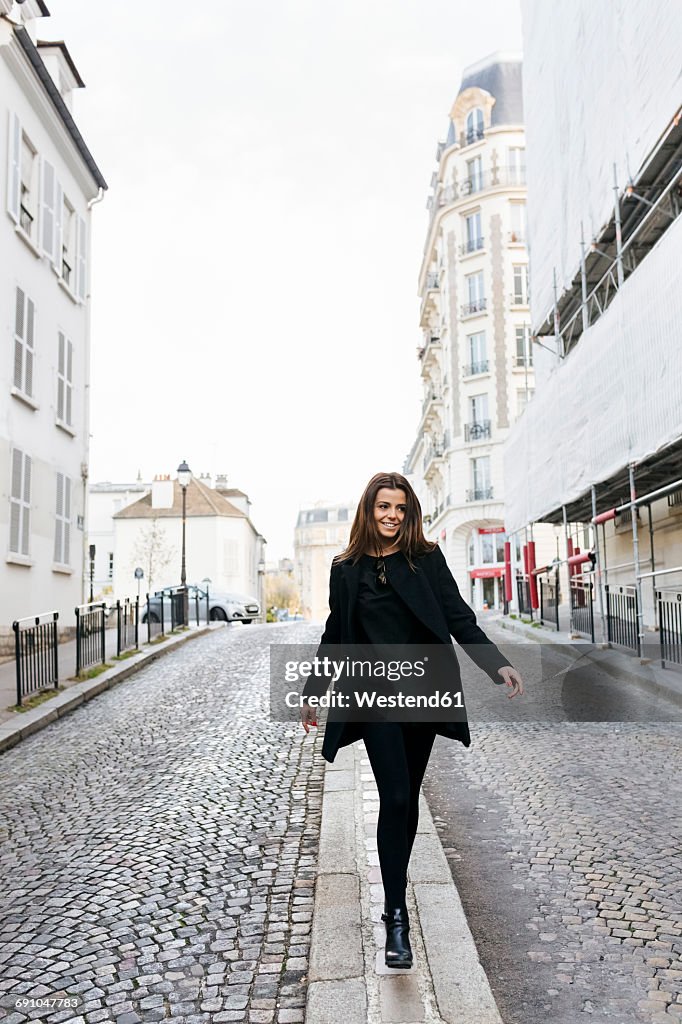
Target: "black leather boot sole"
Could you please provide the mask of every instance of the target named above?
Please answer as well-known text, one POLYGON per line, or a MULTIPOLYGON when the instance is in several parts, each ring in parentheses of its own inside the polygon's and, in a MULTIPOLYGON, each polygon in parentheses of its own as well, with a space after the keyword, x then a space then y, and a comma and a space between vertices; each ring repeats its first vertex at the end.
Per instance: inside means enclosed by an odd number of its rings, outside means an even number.
POLYGON ((402 908, 393 908, 381 915, 385 924, 386 932, 385 963, 387 967, 398 969, 410 969, 413 964, 413 956, 409 940, 409 922, 407 911, 402 908))

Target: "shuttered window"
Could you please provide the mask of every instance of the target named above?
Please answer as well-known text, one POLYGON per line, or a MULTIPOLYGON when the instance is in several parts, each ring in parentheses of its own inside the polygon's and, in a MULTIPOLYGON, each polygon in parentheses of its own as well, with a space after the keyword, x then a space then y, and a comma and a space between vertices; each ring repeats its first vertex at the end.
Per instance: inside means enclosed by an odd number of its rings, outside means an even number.
POLYGON ((57 421, 72 426, 73 362, 73 344, 62 332, 58 332, 58 362, 57 385, 57 421))
POLYGON ((21 288, 17 287, 16 292, 15 317, 14 362, 13 382, 15 387, 29 397, 33 397, 34 343, 34 331, 35 309, 33 301, 27 297, 21 288))
POLYGON ((10 527, 9 552, 29 556, 31 492, 31 478, 32 462, 30 456, 15 447, 12 451, 10 496, 10 527))
POLYGON ((85 301, 87 289, 87 238, 86 223, 83 218, 78 217, 77 226, 76 289, 76 296, 81 302, 85 301))
POLYGON ((57 472, 55 528, 54 562, 65 565, 70 565, 71 502, 71 479, 63 474, 57 472))

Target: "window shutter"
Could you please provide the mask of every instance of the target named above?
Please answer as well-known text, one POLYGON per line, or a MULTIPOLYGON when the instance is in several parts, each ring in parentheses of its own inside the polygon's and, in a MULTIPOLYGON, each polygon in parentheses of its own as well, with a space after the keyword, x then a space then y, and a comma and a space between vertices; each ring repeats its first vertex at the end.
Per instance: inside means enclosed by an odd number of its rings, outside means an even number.
POLYGON ((54 167, 44 157, 41 162, 42 191, 41 200, 41 224, 42 246, 43 251, 53 262, 55 249, 55 189, 56 183, 54 167))
POLYGON ((71 479, 68 477, 64 477, 64 511, 63 534, 63 550, 62 552, 64 564, 70 564, 70 534, 71 512, 71 479))
POLYGON ((33 301, 27 298, 26 303, 26 328, 25 351, 24 382, 23 389, 27 395, 33 396, 33 374, 34 352, 34 321, 35 307, 33 301))
POLYGON ((21 518, 22 472, 23 454, 20 450, 15 448, 12 452, 11 490, 10 525, 10 537, 9 546, 11 552, 19 553, 21 518))
POLYGON ((9 117, 8 162, 7 197, 7 209, 13 220, 18 224, 20 217, 21 152, 21 126, 18 115, 11 113, 9 117))
POLYGON ((25 556, 29 556, 30 518, 31 486, 32 460, 28 455, 24 453, 23 494, 23 499, 24 503, 22 511, 22 546, 21 551, 25 556))
POLYGON ((58 332, 58 365, 57 388, 57 418, 64 422, 65 414, 65 338, 63 332, 58 332))
POLYGON ((87 245, 86 228, 86 221, 82 218, 78 216, 77 225, 77 279, 76 294, 79 300, 85 302, 86 292, 87 245))
POLYGON ((24 340, 25 302, 25 296, 22 290, 17 287, 16 294, 15 321, 14 375, 13 382, 15 387, 23 389, 23 362, 24 340))
POLYGON ((62 275, 62 259, 63 237, 63 190, 59 181, 56 181, 55 190, 55 223, 54 242, 53 263, 60 276, 62 275))
POLYGON ((66 381, 65 387, 66 393, 66 406, 65 410, 66 422, 70 427, 72 424, 72 403, 73 381, 73 345, 71 341, 67 341, 66 381))
POLYGON ((57 563, 63 563, 63 521, 64 499, 64 477, 62 473, 57 473, 56 505, 55 530, 54 561, 57 563))

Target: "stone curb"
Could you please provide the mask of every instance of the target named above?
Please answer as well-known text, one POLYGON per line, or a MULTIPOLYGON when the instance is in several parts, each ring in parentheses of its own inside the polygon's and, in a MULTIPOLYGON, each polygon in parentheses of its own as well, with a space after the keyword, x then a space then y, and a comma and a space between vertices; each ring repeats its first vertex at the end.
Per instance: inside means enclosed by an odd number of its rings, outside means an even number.
POLYGON ((0 753, 10 749, 28 736, 44 728, 51 722, 62 717, 88 700, 126 679, 164 654, 181 646, 185 643, 222 627, 223 622, 170 638, 165 642, 140 653, 93 678, 76 683, 44 703, 26 712, 16 712, 21 720, 0 723, 0 753))
MULTIPOLYGON (((381 1019, 386 1022, 413 1020, 409 1008, 411 988, 416 989, 417 978, 404 971, 404 978, 365 978, 365 964, 374 965, 375 955, 363 956, 361 891, 363 886, 357 854, 354 806, 357 800, 355 767, 360 755, 353 744, 340 750, 333 765, 326 763, 318 869, 315 892, 306 1014, 306 1024, 365 1024, 369 1018, 368 994, 376 1010, 375 990, 379 981, 381 1019)), ((426 800, 420 797, 420 820, 409 874, 418 924, 415 933, 421 932, 426 962, 422 965, 420 983, 430 989, 427 1002, 435 1005, 442 1024, 503 1024, 479 956, 426 800)))
POLYGON ((587 656, 593 663, 614 679, 634 684, 641 687, 654 696, 666 698, 682 706, 682 674, 674 669, 664 669, 652 660, 643 661, 634 655, 629 655, 597 642, 593 645, 587 638, 570 639, 567 634, 542 628, 534 628, 522 623, 501 618, 495 621, 501 628, 535 642, 552 644, 554 646, 585 646, 594 648, 587 656))

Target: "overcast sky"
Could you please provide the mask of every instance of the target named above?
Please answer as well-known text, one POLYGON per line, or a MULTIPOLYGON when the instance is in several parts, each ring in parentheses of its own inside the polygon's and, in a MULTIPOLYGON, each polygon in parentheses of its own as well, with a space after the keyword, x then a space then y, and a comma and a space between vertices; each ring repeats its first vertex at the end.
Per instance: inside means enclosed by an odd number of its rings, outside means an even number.
POLYGON ((427 225, 426 202, 437 140, 444 136, 463 68, 497 49, 521 49, 518 0, 344 0, 339 5, 312 0, 225 0, 95 3, 91 0, 49 0, 52 17, 40 22, 40 37, 65 40, 87 86, 76 97, 74 117, 110 187, 94 210, 93 277, 92 480, 126 480, 173 472, 185 458, 194 472, 221 472, 251 496, 253 522, 268 540, 268 560, 293 553, 293 531, 299 506, 321 499, 356 500, 374 471, 401 470, 415 435, 421 401, 417 281, 427 225))

